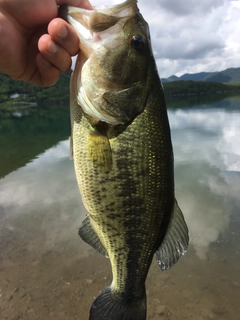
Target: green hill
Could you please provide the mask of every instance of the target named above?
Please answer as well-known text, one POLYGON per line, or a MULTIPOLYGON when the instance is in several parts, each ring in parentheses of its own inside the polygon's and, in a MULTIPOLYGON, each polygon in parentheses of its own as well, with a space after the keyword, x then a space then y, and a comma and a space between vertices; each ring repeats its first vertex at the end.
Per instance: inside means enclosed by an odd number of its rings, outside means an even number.
POLYGON ((216 82, 223 83, 227 83, 240 82, 240 68, 229 68, 227 69, 222 71, 216 72, 205 72, 190 74, 188 73, 178 77, 174 75, 168 78, 162 78, 162 82, 164 83, 183 80, 188 81, 186 80, 201 81, 216 82))

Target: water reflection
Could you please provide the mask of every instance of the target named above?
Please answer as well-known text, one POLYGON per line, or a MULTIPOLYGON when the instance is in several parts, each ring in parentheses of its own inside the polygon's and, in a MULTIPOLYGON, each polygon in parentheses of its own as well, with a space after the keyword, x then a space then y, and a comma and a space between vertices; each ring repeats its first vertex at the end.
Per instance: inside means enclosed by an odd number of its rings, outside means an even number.
MULTIPOLYGON (((78 241, 78 246, 85 246, 78 238, 77 233, 77 229, 85 216, 86 212, 82 204, 76 181, 73 167, 73 163, 69 158, 69 139, 64 141, 59 142, 58 145, 51 148, 38 156, 38 158, 28 163, 23 167, 13 172, 0 181, 0 205, 5 223, 4 227, 15 232, 27 239, 36 239, 28 245, 28 250, 42 254, 49 251, 53 246, 57 248, 60 243, 72 239, 73 234, 71 230, 75 232, 74 236, 78 241), (39 238, 35 238, 37 233, 39 238)), ((79 252, 81 256, 86 256, 88 247, 86 249, 79 252)))
MULTIPOLYGON (((69 117, 62 117, 61 125, 53 124, 53 116, 47 119, 45 125, 47 134, 43 140, 50 142, 46 138, 61 132, 60 127, 66 128, 56 144, 51 140, 51 145, 39 142, 44 130, 39 130, 38 134, 27 133, 28 127, 21 129, 21 140, 25 135, 24 151, 15 150, 16 144, 0 144, 6 158, 1 164, 1 171, 7 174, 0 182, 0 299, 2 299, 3 313, 2 319, 86 319, 93 297, 112 280, 108 260, 100 256, 78 238, 77 230, 86 213, 80 197, 73 168, 73 163, 69 158, 69 141, 67 134, 69 117), (32 144, 38 145, 38 155, 31 153, 32 144), (13 153, 17 155, 14 167, 11 165, 13 153), (79 306, 81 306, 81 317, 79 318, 79 306), (11 279, 10 283, 4 279, 11 279)), ((240 110, 238 98, 233 98, 210 104, 199 102, 185 108, 177 109, 170 108, 169 113, 175 156, 176 196, 189 225, 191 242, 188 253, 172 270, 161 274, 156 263, 153 263, 148 282, 149 319, 238 319, 239 312, 240 274, 239 260, 240 256, 240 203, 239 199, 240 189, 240 110), (228 293, 226 298, 224 292, 228 293)), ((2 141, 14 141, 14 130, 23 127, 19 122, 12 125, 13 130, 2 131, 2 141)))
MULTIPOLYGON (((192 242, 198 256, 202 259, 206 259, 208 251, 209 245, 213 242, 218 240, 220 235, 224 235, 228 229, 231 217, 234 217, 240 213, 232 205, 233 199, 238 200, 240 192, 240 175, 236 172, 240 173, 240 149, 239 145, 240 137, 240 129, 239 125, 240 115, 240 109, 230 113, 227 109, 219 109, 214 108, 203 111, 199 108, 193 109, 170 111, 169 114, 172 131, 173 141, 175 153, 177 194, 191 231, 192 242), (233 172, 229 175, 229 171, 233 172)), ((235 243, 236 253, 239 248, 239 244, 235 243)))
POLYGON ((24 165, 36 157, 41 153, 57 143, 61 140, 65 139, 69 136, 70 126, 69 111, 67 107, 52 106, 48 107, 41 106, 38 111, 33 113, 31 117, 22 117, 18 119, 11 117, 11 114, 0 114, 0 148, 1 152, 0 163, 0 178, 17 169, 24 165))

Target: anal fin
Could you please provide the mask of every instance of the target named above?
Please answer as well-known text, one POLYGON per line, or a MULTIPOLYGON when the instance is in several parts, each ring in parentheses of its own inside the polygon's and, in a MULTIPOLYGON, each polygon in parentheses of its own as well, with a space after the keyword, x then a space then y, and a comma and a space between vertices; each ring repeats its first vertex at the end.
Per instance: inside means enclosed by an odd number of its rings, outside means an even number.
POLYGON ((91 246, 101 254, 107 257, 108 257, 108 254, 106 250, 102 244, 98 236, 93 228, 91 224, 90 218, 89 214, 83 221, 81 226, 79 229, 78 233, 79 235, 82 239, 83 240, 91 246))
POLYGON ((173 210, 166 234, 164 239, 160 246, 156 252, 156 258, 161 269, 166 270, 172 267, 178 260, 182 255, 184 255, 187 249, 189 240, 188 229, 181 210, 178 205, 175 199, 173 210))

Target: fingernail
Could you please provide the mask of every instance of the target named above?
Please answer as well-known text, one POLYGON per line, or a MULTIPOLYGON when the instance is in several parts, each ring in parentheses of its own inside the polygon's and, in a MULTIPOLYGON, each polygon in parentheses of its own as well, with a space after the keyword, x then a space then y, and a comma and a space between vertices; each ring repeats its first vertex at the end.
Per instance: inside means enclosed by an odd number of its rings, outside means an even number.
POLYGON ((68 32, 65 26, 62 26, 59 30, 57 34, 59 38, 63 38, 62 39, 66 38, 66 37, 68 33, 68 32))
POLYGON ((49 54, 55 54, 55 53, 57 49, 55 44, 51 41, 50 41, 48 45, 47 50, 49 54))

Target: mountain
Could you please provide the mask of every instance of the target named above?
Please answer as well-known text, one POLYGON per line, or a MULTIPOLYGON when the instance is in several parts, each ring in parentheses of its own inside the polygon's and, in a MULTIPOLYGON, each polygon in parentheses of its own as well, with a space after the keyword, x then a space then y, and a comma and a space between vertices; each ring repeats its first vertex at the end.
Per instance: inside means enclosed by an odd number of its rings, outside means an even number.
POLYGON ((229 68, 227 69, 222 71, 216 72, 203 72, 191 74, 188 73, 183 75, 179 77, 173 75, 168 78, 163 78, 161 79, 163 83, 177 81, 183 80, 188 81, 190 80, 195 81, 203 81, 214 82, 225 83, 240 82, 240 68, 229 68))

